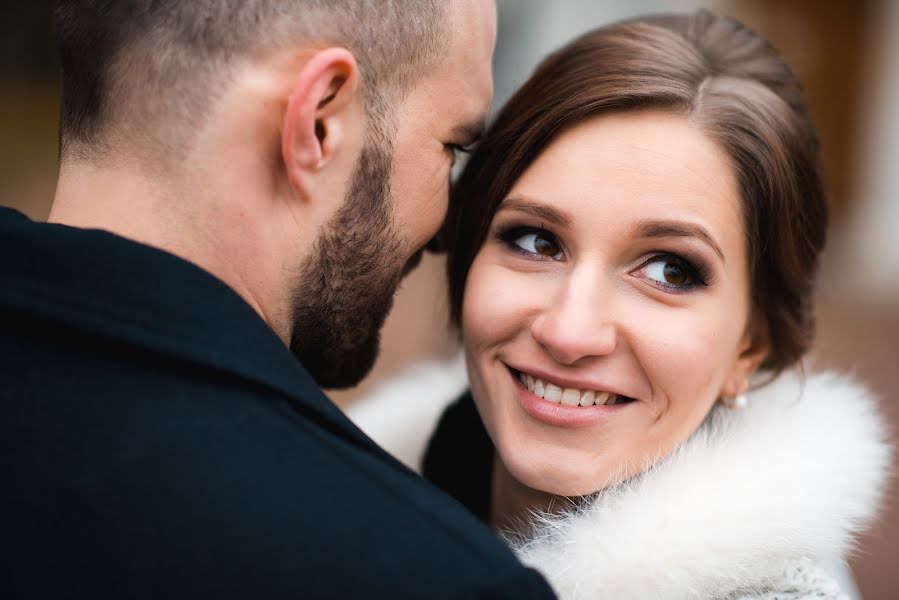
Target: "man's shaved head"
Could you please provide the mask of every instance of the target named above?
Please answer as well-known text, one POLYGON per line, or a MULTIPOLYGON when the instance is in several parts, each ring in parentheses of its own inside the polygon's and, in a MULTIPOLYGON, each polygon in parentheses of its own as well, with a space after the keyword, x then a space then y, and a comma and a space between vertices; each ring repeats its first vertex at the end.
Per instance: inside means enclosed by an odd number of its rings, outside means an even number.
POLYGON ((77 226, 99 227, 184 257, 226 282, 255 309, 322 387, 351 387, 364 377, 377 357, 379 332, 401 281, 445 217, 451 164, 457 149, 470 144, 492 98, 491 58, 496 36, 496 8, 493 0, 60 0, 54 13, 62 70, 60 137, 62 167, 50 220, 77 226))
POLYGON ((60 126, 62 159, 87 160, 100 159, 116 140, 149 145, 148 151, 178 154, 190 140, 186 137, 203 121, 205 110, 224 88, 236 64, 301 43, 344 46, 354 54, 359 65, 367 109, 371 116, 383 117, 385 109, 399 100, 432 65, 440 61, 451 43, 450 3, 442 0, 60 0, 55 11, 56 34, 62 67, 60 126))

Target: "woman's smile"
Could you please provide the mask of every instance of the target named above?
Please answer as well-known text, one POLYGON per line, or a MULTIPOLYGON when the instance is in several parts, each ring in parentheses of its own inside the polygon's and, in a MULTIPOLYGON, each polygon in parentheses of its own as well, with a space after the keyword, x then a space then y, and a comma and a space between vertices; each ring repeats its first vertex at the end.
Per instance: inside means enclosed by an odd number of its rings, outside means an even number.
POLYGON ((741 24, 703 11, 693 15, 654 15, 595 29, 551 54, 501 110, 454 185, 444 233, 452 320, 461 330, 471 391, 447 410, 427 451, 423 472, 499 531, 509 532, 523 561, 549 574, 561 598, 741 598, 750 592, 767 596, 843 597, 816 569, 838 557, 830 531, 849 542, 844 514, 873 503, 851 495, 872 497, 881 489, 888 454, 867 400, 832 377, 807 377, 799 360, 808 351, 814 330, 814 282, 827 224, 827 196, 821 175, 820 145, 798 82, 772 46, 741 24))
POLYGON ((546 424, 561 427, 587 427, 602 421, 634 401, 633 398, 611 391, 606 386, 596 385, 575 385, 558 378, 535 373, 533 369, 523 370, 507 367, 510 375, 510 384, 523 411, 535 419, 546 424))
POLYGON ((733 172, 718 146, 680 115, 644 112, 601 116, 560 135, 518 179, 496 211, 486 239, 469 270, 462 309, 462 325, 473 395, 486 427, 510 473, 527 486, 563 496, 582 495, 643 469, 648 461, 667 454, 694 432, 716 401, 745 376, 757 357, 751 351, 749 278, 738 189, 733 172))

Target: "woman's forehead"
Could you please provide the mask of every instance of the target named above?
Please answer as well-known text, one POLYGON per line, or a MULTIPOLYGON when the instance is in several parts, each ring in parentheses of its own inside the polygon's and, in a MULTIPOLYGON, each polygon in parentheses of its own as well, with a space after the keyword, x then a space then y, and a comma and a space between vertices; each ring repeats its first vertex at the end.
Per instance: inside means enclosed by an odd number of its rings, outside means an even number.
POLYGON ((711 229, 727 229, 741 224, 741 211, 737 179, 726 154, 713 140, 681 116, 660 112, 638 112, 609 114, 586 121, 563 133, 547 147, 514 184, 500 208, 508 206, 511 201, 548 205, 573 221, 596 218, 598 227, 610 222, 610 218, 664 218, 702 221, 711 229))

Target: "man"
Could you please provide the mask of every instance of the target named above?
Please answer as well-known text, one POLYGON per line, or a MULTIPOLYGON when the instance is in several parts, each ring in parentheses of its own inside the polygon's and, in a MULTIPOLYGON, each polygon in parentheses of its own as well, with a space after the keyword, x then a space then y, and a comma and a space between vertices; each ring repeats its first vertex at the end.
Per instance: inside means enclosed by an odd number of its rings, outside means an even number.
POLYGON ((475 138, 491 97, 490 59, 495 35, 495 5, 487 0, 302 0, 81 1, 60 2, 55 19, 62 66, 61 169, 49 224, 37 224, 10 210, 0 210, 0 487, 0 597, 170 598, 245 597, 549 597, 549 588, 537 574, 522 567, 490 532, 375 446, 324 397, 318 387, 352 386, 367 373, 377 353, 378 333, 395 289, 443 218, 452 153, 475 138))

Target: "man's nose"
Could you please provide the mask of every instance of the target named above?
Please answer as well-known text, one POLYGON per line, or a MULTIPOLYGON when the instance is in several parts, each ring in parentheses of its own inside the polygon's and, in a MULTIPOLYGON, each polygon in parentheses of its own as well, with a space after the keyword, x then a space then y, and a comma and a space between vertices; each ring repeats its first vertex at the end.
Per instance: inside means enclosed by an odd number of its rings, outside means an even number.
POLYGON ((540 346, 559 364, 570 366, 585 358, 610 355, 617 347, 619 332, 611 314, 610 287, 604 286, 593 273, 590 277, 571 277, 557 295, 533 321, 531 327, 531 334, 540 346))

